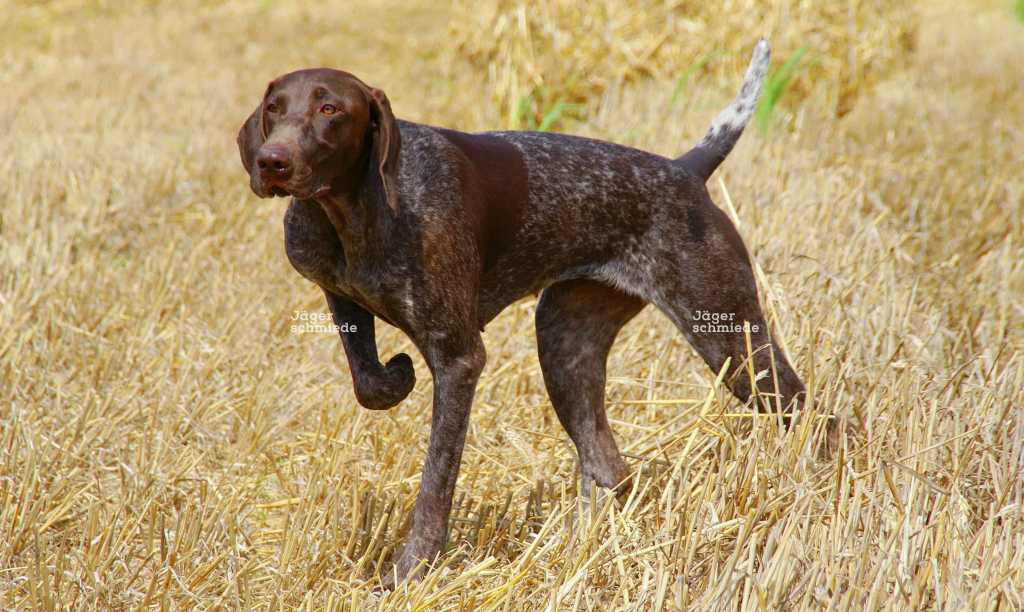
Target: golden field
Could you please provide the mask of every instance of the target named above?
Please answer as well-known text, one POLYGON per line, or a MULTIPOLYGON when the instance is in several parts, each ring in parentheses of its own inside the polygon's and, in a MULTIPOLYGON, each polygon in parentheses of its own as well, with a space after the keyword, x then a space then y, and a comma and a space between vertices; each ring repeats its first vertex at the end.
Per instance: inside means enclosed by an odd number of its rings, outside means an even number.
POLYGON ((1024 605, 1024 176, 1024 24, 1009 2, 886 2, 724 1, 716 11, 688 2, 458 0, 450 6, 418 0, 336 4, 268 2, 0 2, 0 606, 4 609, 614 609, 1021 609, 1024 605), (774 68, 799 58, 771 113, 764 112, 709 184, 714 199, 733 216, 760 270, 762 300, 818 410, 836 413, 844 424, 837 449, 823 453, 821 420, 808 415, 792 433, 737 406, 665 317, 649 308, 622 332, 609 360, 608 409, 620 446, 637 473, 628 499, 578 504, 574 452, 547 400, 533 342, 534 298, 517 303, 487 327, 488 365, 478 387, 446 553, 424 580, 384 592, 378 580, 410 517, 428 434, 431 387, 427 368, 400 331, 377 325, 382 356, 405 350, 416 358, 417 386, 406 402, 383 414, 359 408, 337 336, 291 333, 293 312, 327 312, 320 291, 289 268, 281 241, 284 200, 257 200, 238 161, 234 135, 273 76, 319 64, 348 69, 387 93, 399 117, 468 130, 539 126, 603 138, 674 156, 690 148, 738 87, 750 49, 760 34, 774 41, 774 68))

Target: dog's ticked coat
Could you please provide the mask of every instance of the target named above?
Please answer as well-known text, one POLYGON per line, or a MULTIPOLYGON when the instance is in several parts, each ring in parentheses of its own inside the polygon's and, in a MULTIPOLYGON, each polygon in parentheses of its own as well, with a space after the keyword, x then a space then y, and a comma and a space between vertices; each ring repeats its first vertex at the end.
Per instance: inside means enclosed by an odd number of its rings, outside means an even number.
POLYGON ((805 388, 772 338, 760 308, 750 261, 740 237, 724 213, 712 203, 704 183, 731 150, 752 115, 769 62, 768 44, 760 41, 738 98, 716 118, 705 138, 683 157, 671 159, 615 144, 562 134, 521 132, 465 133, 396 120, 384 95, 348 73, 326 69, 303 70, 275 79, 239 134, 239 148, 254 191, 260 196, 295 195, 285 215, 285 249, 294 268, 323 289, 336 323, 354 323, 358 332, 341 334, 359 403, 371 409, 386 409, 402 401, 414 386, 413 362, 403 353, 381 364, 374 339, 374 317, 404 330, 423 355, 434 379, 432 429, 411 531, 396 564, 397 576, 404 579, 422 560, 429 562, 442 550, 476 382, 486 360, 480 330, 511 302, 542 291, 536 314, 537 341, 544 380, 557 415, 578 449, 584 492, 592 483, 615 488, 630 474, 610 431, 604 408, 605 361, 618 330, 650 302, 667 315, 715 372, 729 362, 727 384, 743 402, 752 392, 744 332, 701 332, 693 323, 696 311, 729 314, 735 322, 750 322, 754 372, 770 374, 757 377, 759 408, 791 410, 805 388))

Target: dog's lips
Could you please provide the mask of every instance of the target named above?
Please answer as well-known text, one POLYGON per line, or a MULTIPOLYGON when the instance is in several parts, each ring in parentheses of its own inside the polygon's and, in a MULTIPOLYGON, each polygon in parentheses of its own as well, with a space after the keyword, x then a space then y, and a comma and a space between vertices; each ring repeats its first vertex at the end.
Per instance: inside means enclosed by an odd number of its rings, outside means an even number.
POLYGON ((330 193, 331 188, 328 184, 311 189, 305 189, 284 183, 269 182, 264 185, 264 189, 267 195, 263 197, 286 197, 290 196, 300 199, 313 199, 326 196, 330 193))
POLYGON ((275 197, 277 188, 272 185, 267 185, 261 181, 253 180, 250 184, 251 189, 260 199, 267 199, 275 197))
POLYGON ((287 191, 288 194, 298 199, 307 200, 320 198, 329 194, 331 190, 330 186, 326 185, 313 189, 308 190, 283 188, 282 191, 287 191))

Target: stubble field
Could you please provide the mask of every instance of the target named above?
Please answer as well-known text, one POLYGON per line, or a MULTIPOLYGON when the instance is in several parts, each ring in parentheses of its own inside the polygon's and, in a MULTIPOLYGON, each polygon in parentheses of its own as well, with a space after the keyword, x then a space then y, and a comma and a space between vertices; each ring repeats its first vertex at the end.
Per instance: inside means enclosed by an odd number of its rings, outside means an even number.
POLYGON ((5 609, 128 608, 560 609, 1019 608, 1024 606, 1024 119, 1024 18, 1008 3, 850 2, 835 10, 787 0, 774 5, 728 0, 716 11, 663 2, 573 4, 564 0, 434 3, 385 0, 359 4, 188 2, 0 2, 0 606, 5 609), (714 200, 733 216, 757 264, 765 308, 820 411, 835 412, 844 424, 837 450, 822 453, 821 421, 808 414, 792 433, 739 407, 664 317, 650 308, 623 330, 609 360, 608 409, 620 446, 638 475, 628 499, 577 505, 575 454, 546 397, 533 339, 534 298, 510 306, 485 332, 489 362, 478 387, 446 553, 423 581, 382 592, 378 580, 411 515, 428 434, 431 388, 427 367, 400 331, 377 325, 382 356, 408 351, 416 359, 417 386, 406 402, 383 414, 358 407, 339 340, 333 334, 293 332, 294 312, 327 312, 320 291, 289 268, 281 241, 284 200, 258 200, 249 190, 233 138, 272 77, 298 67, 323 65, 348 69, 387 93, 398 117, 467 130, 543 127, 603 138, 673 156, 687 150, 738 87, 751 46, 760 34, 771 38, 774 50, 775 95, 709 185, 714 200))

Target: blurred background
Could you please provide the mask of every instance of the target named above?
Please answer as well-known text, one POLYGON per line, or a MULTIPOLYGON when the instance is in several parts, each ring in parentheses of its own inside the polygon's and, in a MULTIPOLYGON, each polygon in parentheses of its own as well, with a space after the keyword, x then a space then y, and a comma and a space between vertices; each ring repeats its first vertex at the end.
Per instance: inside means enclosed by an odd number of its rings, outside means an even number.
POLYGON ((165 607, 366 608, 775 608, 824 605, 908 608, 1021 608, 1024 604, 1021 470, 1024 466, 1024 172, 1024 4, 1019 1, 594 1, 163 2, 5 2, 0 9, 0 601, 8 609, 165 607), (635 496, 575 513, 575 455, 544 394, 533 335, 534 298, 513 305, 487 328, 488 364, 478 390, 446 556, 423 582, 385 594, 377 581, 410 516, 428 433, 431 387, 427 368, 400 331, 378 325, 381 354, 413 353, 419 380, 409 400, 383 415, 359 408, 337 336, 290 332, 294 311, 327 312, 320 291, 289 268, 281 241, 284 200, 258 200, 250 191, 233 140, 271 78, 296 68, 326 65, 347 70, 385 91, 400 118, 467 130, 540 128, 593 136, 673 156, 687 150, 738 89, 752 46, 763 35, 773 44, 772 71, 754 123, 708 186, 714 199, 733 217, 755 261, 766 311, 820 409, 842 415, 846 429, 836 454, 820 456, 820 421, 809 416, 793 434, 746 416, 663 316, 649 308, 623 331, 609 361, 608 414, 638 479, 635 496))

